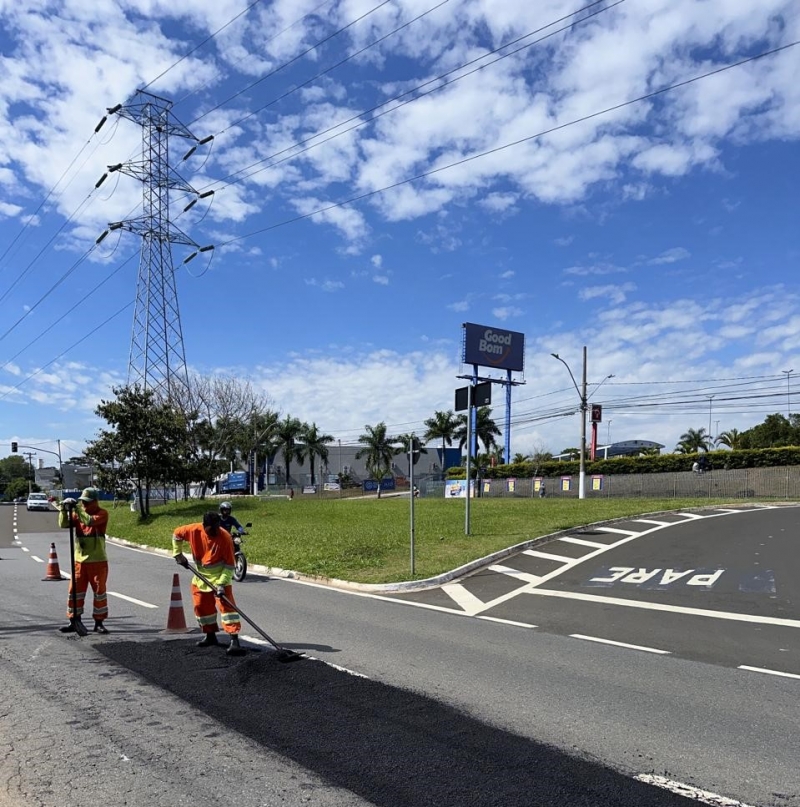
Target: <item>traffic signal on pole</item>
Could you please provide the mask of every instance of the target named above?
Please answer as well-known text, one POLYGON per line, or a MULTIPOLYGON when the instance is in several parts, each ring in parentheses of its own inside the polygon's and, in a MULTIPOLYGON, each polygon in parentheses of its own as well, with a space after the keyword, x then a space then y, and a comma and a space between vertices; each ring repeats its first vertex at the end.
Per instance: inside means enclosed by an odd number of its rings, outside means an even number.
POLYGON ((11 445, 11 449, 12 453, 17 453, 18 451, 18 442, 12 440, 11 445))
POLYGON ((602 422, 602 406, 597 404, 591 406, 591 418, 592 422, 602 422))

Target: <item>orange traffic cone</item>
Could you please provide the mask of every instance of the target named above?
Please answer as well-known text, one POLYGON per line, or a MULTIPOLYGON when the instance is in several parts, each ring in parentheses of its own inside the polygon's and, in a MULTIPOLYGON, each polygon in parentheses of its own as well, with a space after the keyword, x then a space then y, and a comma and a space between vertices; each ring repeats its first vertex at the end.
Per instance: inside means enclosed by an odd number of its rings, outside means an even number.
POLYGON ((46 577, 41 579, 44 581, 60 581, 64 579, 61 574, 58 562, 55 544, 51 543, 50 547, 48 563, 46 571, 46 577))
POLYGON ((175 573, 173 577, 173 583, 167 625, 166 629, 161 633, 185 633, 190 631, 186 623, 180 587, 179 574, 175 573))

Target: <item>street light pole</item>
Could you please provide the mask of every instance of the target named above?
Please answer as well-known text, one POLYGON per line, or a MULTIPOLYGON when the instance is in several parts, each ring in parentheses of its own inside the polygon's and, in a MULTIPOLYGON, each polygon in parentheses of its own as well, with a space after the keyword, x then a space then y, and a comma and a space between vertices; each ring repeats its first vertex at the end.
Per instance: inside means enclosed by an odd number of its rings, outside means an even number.
POLYGON ((585 499, 585 470, 586 436, 587 392, 587 347, 583 346, 583 361, 582 384, 581 388, 579 388, 570 367, 565 360, 555 353, 551 353, 552 356, 564 364, 568 371, 580 399, 581 429, 580 455, 579 472, 579 499, 585 499))
POLYGON ((709 418, 708 431, 708 435, 709 441, 711 438, 711 433, 712 411, 712 402, 714 395, 710 395, 706 397, 708 397, 709 403, 709 418))
POLYGON ((791 414, 790 407, 790 380, 793 369, 780 371, 786 375, 787 379, 787 418, 790 418, 791 414))

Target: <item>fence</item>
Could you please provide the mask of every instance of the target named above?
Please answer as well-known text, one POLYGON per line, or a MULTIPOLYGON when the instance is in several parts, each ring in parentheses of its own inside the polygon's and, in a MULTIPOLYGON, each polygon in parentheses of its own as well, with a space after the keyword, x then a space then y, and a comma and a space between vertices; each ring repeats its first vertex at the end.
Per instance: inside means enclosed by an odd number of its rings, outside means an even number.
MULTIPOLYGON (((651 474, 587 475, 585 481, 585 494, 587 498, 617 497, 622 498, 691 498, 774 499, 785 500, 800 499, 800 465, 779 467, 708 471, 704 473, 682 472, 651 474)), ((550 477, 531 479, 484 479, 479 483, 480 495, 487 497, 528 498, 539 497, 539 481, 544 481, 547 497, 578 498, 579 481, 576 475, 568 477, 550 477)), ((428 482, 422 489, 424 496, 444 496, 444 482, 428 482)))

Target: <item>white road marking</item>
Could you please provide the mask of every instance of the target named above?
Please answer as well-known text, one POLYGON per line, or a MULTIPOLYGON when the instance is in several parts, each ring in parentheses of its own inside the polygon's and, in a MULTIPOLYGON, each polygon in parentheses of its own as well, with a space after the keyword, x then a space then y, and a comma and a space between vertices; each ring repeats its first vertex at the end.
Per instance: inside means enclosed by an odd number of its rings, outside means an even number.
POLYGON ((618 534, 628 536, 637 536, 643 534, 639 532, 631 530, 626 530, 622 529, 603 526, 597 528, 597 531, 608 533, 618 534))
MULTIPOLYGON (((499 565, 493 565, 488 567, 490 571, 497 572, 505 575, 510 576, 525 582, 534 584, 540 582, 542 578, 538 576, 511 568, 499 565)), ((488 604, 483 604, 483 610, 488 609, 488 604)))
POLYGON ((678 795, 718 807, 752 807, 743 802, 723 796, 682 783, 670 780, 665 777, 651 774, 641 774, 634 776, 636 780, 668 790, 678 795))
POLYGON ((578 545, 596 548, 604 548, 608 546, 607 544, 587 540, 569 536, 565 536, 558 539, 560 541, 578 545))
POLYGON ((555 554, 538 551, 538 550, 529 549, 527 550, 523 550, 522 554, 525 554, 534 557, 557 561, 558 562, 568 562, 573 559, 571 558, 555 554))
POLYGON ((37 556, 33 555, 31 555, 31 558, 40 563, 44 563, 44 560, 43 560, 37 556))
POLYGON ((640 518, 632 520, 637 522, 667 527, 674 522, 666 522, 650 519, 640 518))
POLYGON ((791 678, 800 680, 800 674, 791 673, 773 670, 767 668, 763 668, 745 665, 740 665, 738 669, 762 673, 777 676, 791 678))
POLYGON ((510 625, 525 628, 534 629, 538 626, 528 623, 524 623, 516 621, 510 620, 487 616, 478 615, 476 618, 482 620, 496 622, 502 624, 510 625))
POLYGON ((139 605, 146 608, 156 609, 160 606, 153 604, 149 603, 115 592, 111 591, 107 591, 108 596, 116 597, 123 600, 139 605))
POLYGON ((570 634, 571 637, 588 641, 610 645, 624 648, 665 655, 671 654, 670 651, 616 641, 579 634, 570 634))
POLYGON ((675 514, 682 517, 683 517, 689 520, 699 520, 705 517, 704 516, 697 514, 685 512, 679 512, 675 514))
POLYGON ((456 583, 451 583, 441 586, 441 590, 447 595, 468 614, 473 615, 483 609, 484 603, 465 588, 462 584, 456 583))
POLYGON ((582 601, 659 611, 758 624, 764 624, 795 628, 800 628, 800 620, 761 616, 722 611, 631 600, 627 599, 594 595, 575 592, 549 590, 531 587, 520 593, 577 600, 582 601))

